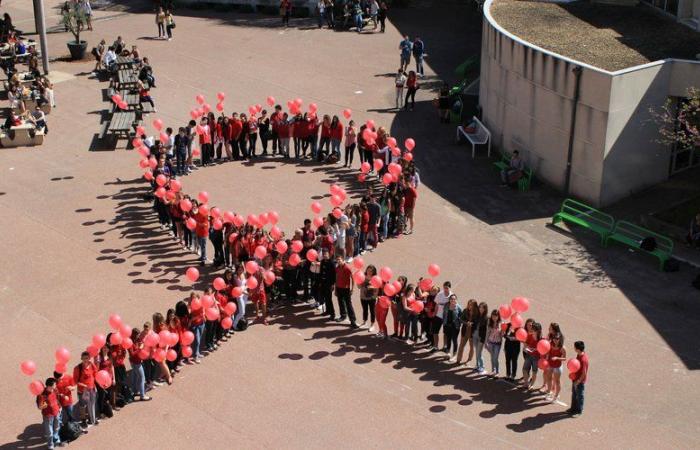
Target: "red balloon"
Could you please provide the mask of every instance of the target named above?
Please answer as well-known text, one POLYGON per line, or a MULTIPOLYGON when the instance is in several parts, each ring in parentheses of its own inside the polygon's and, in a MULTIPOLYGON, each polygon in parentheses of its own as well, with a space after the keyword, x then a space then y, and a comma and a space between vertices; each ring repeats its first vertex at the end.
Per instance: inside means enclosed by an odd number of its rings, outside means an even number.
POLYGON ((233 287, 231 291, 231 296, 237 298, 241 296, 243 292, 243 288, 241 287, 233 287))
POLYGON ((110 345, 119 345, 122 343, 123 339, 122 335, 118 332, 115 332, 110 335, 110 337, 109 341, 110 345))
POLYGON ((515 313, 514 315, 513 313, 510 319, 512 328, 518 328, 522 327, 524 323, 524 319, 522 317, 519 313, 515 313))
POLYGON ((314 249, 309 249, 306 254, 306 259, 312 262, 316 261, 318 258, 318 252, 314 249))
POLYGON ((89 345, 86 349, 86 350, 90 355, 90 356, 94 358, 95 357, 99 354, 99 348, 94 345, 89 345))
POLYGON ((92 341, 93 345, 97 348, 99 349, 103 347, 105 345, 106 341, 106 337, 102 334, 97 334, 93 336, 92 341))
POLYGON ((359 270, 353 273, 353 279, 355 283, 359 285, 360 284, 364 283, 366 277, 364 273, 360 270, 359 270))
POLYGON ((217 95, 217 99, 220 101, 224 101, 225 97, 225 93, 223 92, 218 92, 217 95))
POLYGON ((35 396, 37 396, 41 394, 44 390, 44 385, 41 381, 35 380, 29 384, 29 389, 31 393, 35 396))
POLYGON ((155 119, 152 123, 153 127, 157 130, 159 131, 162 129, 163 125, 163 123, 161 119, 155 119))
POLYGON ((221 230, 223 227, 223 222, 221 219, 217 218, 213 220, 212 225, 215 230, 221 230))
POLYGON ((311 209, 315 214, 319 214, 320 213, 322 209, 322 205, 318 202, 313 202, 311 205, 311 209))
POLYGON ((545 370, 549 368, 549 364, 548 360, 544 358, 540 358, 537 364, 539 369, 541 370, 545 370))
POLYGON ((234 225, 238 227, 241 227, 245 222, 242 216, 236 214, 235 216, 234 214, 233 221, 234 225))
POLYGON ((182 348, 181 351, 183 357, 188 358, 192 356, 192 350, 190 346, 186 346, 182 348))
POLYGON ((204 294, 201 298, 202 305, 206 308, 210 308, 213 307, 215 302, 213 296, 204 294))
POLYGON ((214 289, 218 291, 219 290, 223 290, 226 286, 226 284, 223 278, 219 277, 218 277, 214 279, 213 284, 214 289))
POLYGON ((375 122, 372 120, 370 119, 366 121, 366 128, 373 130, 375 127, 375 122))
POLYGON ((336 219, 340 219, 342 217, 343 213, 339 208, 334 208, 332 212, 332 214, 336 219))
POLYGON ((518 328, 515 333, 515 336, 517 340, 521 342, 525 342, 527 338, 527 334, 528 334, 526 330, 522 328, 518 328))
POLYGON ((186 346, 191 344, 194 340, 195 336, 194 335, 191 331, 186 331, 182 333, 181 342, 182 344, 186 346))
POLYGON ((122 321, 121 317, 117 314, 111 314, 109 318, 108 322, 110 326, 113 330, 117 330, 121 327, 122 321))
POLYGON ((150 181, 153 179, 153 175, 151 171, 145 171, 144 174, 144 178, 150 181))
POLYGON ((268 96, 266 100, 268 105, 271 106, 271 107, 275 105, 275 98, 271 96, 268 96))
POLYGON ((382 182, 384 185, 388 185, 392 183, 394 179, 393 178, 392 174, 387 172, 387 173, 384 174, 382 178, 382 182))
POLYGON ((209 195, 206 191, 202 191, 198 193, 198 198, 201 203, 207 203, 209 199, 209 195))
POLYGON ((198 269, 194 268, 195 267, 191 267, 187 269, 186 274, 187 278, 191 281, 194 282, 198 279, 200 274, 199 273, 198 269))
POLYGON ((413 154, 409 152, 407 152, 407 153, 403 155, 403 159, 410 162, 411 161, 413 160, 413 154))
POLYGON ((511 317, 512 313, 512 311, 511 307, 507 304, 502 304, 499 308, 499 313, 502 320, 507 320, 511 317))
POLYGON ((112 385, 112 378, 110 373, 105 370, 99 370, 95 376, 95 378, 97 382, 101 387, 106 388, 107 388, 112 385))
POLYGON ((393 284, 387 283, 385 285, 383 290, 384 294, 390 297, 396 294, 396 290, 393 284))
POLYGON ((412 138, 408 138, 407 140, 406 138, 404 145, 408 151, 412 151, 415 146, 415 142, 412 138))
POLYGON ((420 283, 419 285, 422 291, 428 291, 432 288, 433 284, 433 280, 429 278, 424 278, 420 283))
POLYGON ((281 254, 283 254, 287 252, 288 246, 285 241, 278 241, 275 245, 276 250, 281 254))
POLYGON ((373 163, 373 164, 375 171, 379 171, 383 168, 384 164, 382 160, 378 159, 375 159, 373 163))
POLYGON ((289 258, 289 263, 294 267, 301 263, 301 258, 298 253, 293 253, 289 258))
POLYGON ((263 260, 267 254, 267 249, 265 246, 261 245, 255 248, 254 254, 256 258, 263 260))
POLYGON ((224 308, 224 313, 225 311, 226 315, 231 316, 235 314, 237 310, 237 306, 235 302, 230 302, 226 304, 224 308))
POLYGON ((389 309, 391 305, 391 299, 385 296, 382 296, 378 298, 377 307, 382 309, 387 310, 389 309))
POLYGON ((343 115, 346 119, 350 119, 352 117, 352 113, 351 109, 348 108, 343 110, 343 115))
POLYGON ((191 231, 193 231, 196 227, 197 224, 195 219, 190 217, 185 222, 186 227, 191 231))
POLYGON ((192 208, 193 205, 189 199, 184 199, 180 201, 179 205, 181 209, 185 212, 189 212, 192 208))
POLYGON ((382 267, 379 272, 380 277, 383 281, 388 282, 393 276, 393 271, 388 267, 382 267))
POLYGON ((272 225, 276 225, 278 223, 279 219, 279 213, 278 213, 275 211, 271 211, 267 213, 267 216, 269 221, 272 225))
POLYGON ((576 358, 572 358, 567 361, 567 368, 570 373, 575 373, 579 371, 581 366, 580 361, 576 358))
POLYGON ((227 330, 231 328, 233 324, 233 319, 232 321, 231 317, 225 317, 221 322, 221 326, 222 328, 227 330))
POLYGON ((352 263, 354 268, 358 269, 358 270, 364 267, 364 261, 362 257, 358 256, 354 258, 352 263))
POLYGON ((265 284, 269 286, 273 284, 276 280, 276 277, 273 271, 268 270, 264 272, 263 277, 265 284))
POLYGON ((245 263, 245 269, 248 274, 252 274, 256 273, 259 269, 259 265, 254 260, 250 260, 245 263))
POLYGON ((159 198, 163 198, 165 196, 166 192, 165 188, 161 187, 158 187, 155 192, 155 196, 159 198))
POLYGON ((160 339, 159 335, 152 331, 148 333, 144 339, 144 344, 149 347, 156 347, 159 343, 160 339))
POLYGON ((128 350, 129 349, 133 346, 133 341, 129 338, 123 338, 122 341, 121 345, 124 349, 128 350))
POLYGON ((67 365, 62 363, 56 363, 54 367, 54 371, 59 373, 64 374, 67 370, 67 365))
POLYGON ((382 279, 379 276, 375 275, 370 279, 370 285, 371 283, 372 287, 378 289, 382 287, 383 283, 382 279))
POLYGON ((190 308, 192 311, 196 311, 202 308, 202 304, 200 299, 199 298, 195 298, 191 300, 190 304, 190 308))
POLYGON ((323 224, 323 218, 319 217, 315 217, 313 220, 313 224, 316 228, 320 228, 323 224))
POLYGON ((21 363, 20 368, 22 372, 26 375, 30 376, 34 374, 36 370, 36 365, 33 361, 29 360, 26 360, 21 363))
POLYGON ((542 339, 538 341, 537 346, 537 350, 540 355, 544 355, 548 353, 550 351, 551 345, 548 339, 542 339))
POLYGON ((361 165, 361 166, 360 170, 362 174, 366 174, 370 171, 371 167, 371 165, 367 162, 363 162, 361 165))
POLYGON ((440 273, 440 267, 436 264, 432 263, 434 264, 430 264, 428 268, 428 273, 433 277, 438 277, 440 273))
POLYGON ((205 99, 203 95, 202 94, 198 94, 195 98, 196 102, 201 105, 204 103, 205 99))
POLYGON ((526 312, 529 308, 529 300, 523 297, 516 297, 511 300, 511 305, 514 310, 521 313, 526 312))
POLYGON ((55 358, 57 362, 66 363, 67 363, 70 358, 70 352, 64 347, 59 347, 55 352, 55 358))
POLYGON ((210 321, 214 321, 219 319, 219 312, 218 308, 212 307, 205 309, 205 313, 206 319, 210 321))
POLYGON ((292 251, 296 253, 297 253, 301 252, 303 248, 303 244, 302 241, 298 240, 294 240, 293 242, 292 240, 292 251))
POLYGON ((415 301, 410 305, 410 309, 416 314, 420 314, 423 310, 425 305, 422 301, 415 301))
POLYGON ((246 281, 246 286, 247 286, 249 290, 253 290, 257 288, 258 286, 258 282, 256 278, 252 276, 250 276, 246 281))
POLYGON ((270 234, 273 238, 274 239, 279 239, 282 237, 282 233, 280 229, 276 226, 273 226, 270 230, 270 234))

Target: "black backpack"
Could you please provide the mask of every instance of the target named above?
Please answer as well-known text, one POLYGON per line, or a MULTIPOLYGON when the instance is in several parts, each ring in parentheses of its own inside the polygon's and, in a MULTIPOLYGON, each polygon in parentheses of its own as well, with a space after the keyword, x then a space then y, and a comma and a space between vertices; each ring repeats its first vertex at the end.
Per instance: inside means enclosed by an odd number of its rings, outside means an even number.
POLYGON ((247 329, 248 325, 246 318, 241 318, 238 323, 236 329, 236 331, 244 331, 247 329))
POLYGON ((62 442, 71 442, 79 438, 83 431, 79 424, 76 422, 69 421, 68 423, 63 424, 59 432, 59 437, 62 442))

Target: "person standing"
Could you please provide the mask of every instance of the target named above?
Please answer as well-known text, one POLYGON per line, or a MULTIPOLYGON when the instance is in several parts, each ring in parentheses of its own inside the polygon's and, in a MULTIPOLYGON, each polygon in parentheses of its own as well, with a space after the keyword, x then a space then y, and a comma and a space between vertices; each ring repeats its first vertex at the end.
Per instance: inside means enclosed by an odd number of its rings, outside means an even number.
POLYGON ((77 386, 79 402, 79 407, 87 409, 88 419, 89 419, 88 426, 97 425, 99 422, 96 416, 96 393, 95 376, 98 370, 92 361, 89 353, 85 351, 81 353, 81 363, 76 366, 73 371, 73 378, 77 386))
POLYGON ((423 62, 425 51, 425 46, 423 42, 420 37, 416 37, 413 43, 412 48, 412 52, 415 60, 416 66, 416 71, 418 75, 422 78, 424 75, 424 71, 423 62))
POLYGON ((331 122, 330 129, 331 147, 332 155, 333 153, 339 162, 341 157, 340 150, 341 143, 343 136, 344 128, 338 117, 334 115, 331 122))
POLYGON ((318 0, 317 4, 318 22, 318 28, 322 28, 323 24, 325 20, 325 1, 323 0, 318 0))
POLYGON ((292 9, 291 2, 288 0, 281 0, 280 5, 280 15, 282 19, 282 25, 288 28, 289 24, 289 20, 291 13, 291 7, 292 9))
POLYGON ((199 136, 199 142, 200 146, 201 154, 202 165, 205 166, 211 163, 211 157, 213 153, 213 148, 210 128, 207 117, 202 117, 199 130, 201 133, 199 136))
POLYGON ((414 211, 417 197, 418 197, 417 189, 407 180, 404 183, 404 212, 406 220, 408 226, 404 233, 408 235, 413 233, 414 229, 414 211))
POLYGON ((168 42, 172 39, 172 29, 174 29, 176 25, 172 14, 170 10, 166 10, 165 13, 165 24, 167 35, 168 42))
POLYGON ((352 276, 352 270, 349 265, 345 262, 345 251, 339 250, 336 254, 335 283, 335 288, 339 306, 340 316, 335 322, 342 322, 348 317, 350 321, 350 327, 354 329, 360 328, 356 323, 356 317, 352 303, 351 294, 354 283, 352 276))
MULTIPOLYGON (((443 285, 443 289, 435 295, 436 311, 435 315, 436 319, 431 330, 433 337, 433 346, 430 352, 433 353, 439 349, 439 333, 443 324, 444 312, 445 306, 449 303, 449 299, 452 295, 451 288, 451 281, 445 281, 443 285)), ((444 342, 445 347, 448 342, 444 342)))
POLYGON ((378 293, 378 289, 373 287, 370 283, 371 278, 377 274, 376 266, 372 265, 368 265, 365 271, 365 281, 359 286, 362 309, 363 309, 363 322, 360 328, 366 328, 368 318, 372 319, 368 328, 369 332, 373 332, 375 323, 375 307, 378 293))
POLYGON ((580 362, 580 367, 578 371, 574 373, 575 377, 572 380, 572 391, 571 408, 567 412, 574 418, 578 417, 582 414, 584 405, 584 399, 585 385, 587 381, 587 377, 589 368, 589 361, 587 353, 585 351, 585 343, 582 341, 576 341, 574 344, 574 348, 577 355, 576 359, 580 362))
POLYGON ((165 39, 166 37, 165 26, 165 22, 166 16, 164 11, 162 7, 159 7, 156 14, 155 21, 158 28, 158 39, 165 39))
POLYGON ((258 130, 261 143, 263 151, 262 155, 266 156, 268 154, 267 149, 268 141, 270 137, 270 120, 268 116, 266 110, 262 110, 261 115, 257 120, 258 124, 258 130))
POLYGON ((61 424, 66 424, 74 421, 74 415, 72 391, 74 384, 72 378, 68 376, 64 377, 62 373, 56 372, 54 370, 54 378, 56 381, 56 394, 61 408, 60 419, 61 424))
POLYGON ((60 408, 56 393, 56 380, 53 378, 47 378, 45 382, 45 387, 43 392, 36 397, 36 403, 42 414, 42 423, 47 444, 48 449, 54 449, 55 444, 63 448, 64 445, 59 438, 60 422, 59 414, 60 408))
POLYGON ((520 351, 520 341, 516 338, 515 333, 516 329, 512 327, 509 322, 505 332, 504 350, 506 363, 506 380, 513 382, 515 382, 515 378, 517 374, 517 362, 520 351))
POLYGON ((387 2, 382 1, 380 4, 378 13, 378 17, 380 24, 380 32, 383 33, 385 32, 385 22, 387 15, 388 7, 386 3, 387 2))
POLYGON ((415 104, 415 95, 419 87, 416 73, 410 70, 406 83, 407 90, 404 102, 404 109, 409 110, 408 102, 410 97, 411 102, 410 111, 413 111, 415 104))
POLYGON ((413 45, 408 35, 405 35, 403 40, 399 43, 400 57, 400 64, 401 72, 405 71, 410 63, 411 54, 413 45))
POLYGON ((356 131, 354 121, 351 119, 345 131, 345 162, 344 167, 352 167, 353 160, 357 139, 356 131))
POLYGON ((91 5, 89 0, 81 0, 79 6, 80 11, 82 12, 86 19, 86 24, 88 28, 89 32, 93 30, 91 21, 92 11, 91 5))
POLYGON ((444 349, 448 356, 451 356, 451 351, 457 352, 457 340, 460 329, 460 317, 462 310, 458 304, 456 295, 450 294, 449 301, 443 312, 443 327, 445 335, 445 345, 444 349))
POLYGON ((378 25, 378 18, 379 10, 380 8, 378 3, 377 0, 371 0, 370 3, 370 16, 374 26, 373 30, 376 30, 378 25))
POLYGON ((143 366, 144 352, 147 354, 149 350, 144 350, 144 344, 140 337, 141 335, 140 331, 137 327, 132 330, 131 338, 134 344, 128 350, 131 369, 131 389, 135 395, 139 396, 140 401, 148 401, 152 399, 146 395, 146 385, 145 370, 143 366))
POLYGON ((499 370, 499 357, 501 345, 502 344, 503 332, 501 329, 501 319, 498 310, 493 310, 488 320, 488 324, 486 336, 486 348, 490 355, 491 365, 491 371, 488 376, 497 377, 499 370))
POLYGON ((404 89, 407 79, 407 78, 403 69, 403 63, 402 67, 398 69, 397 74, 395 78, 396 100, 396 109, 400 109, 402 105, 404 98, 404 89))
POLYGON ((323 249, 321 253, 321 259, 318 276, 319 302, 326 307, 325 311, 328 316, 328 320, 335 320, 335 310, 332 299, 332 290, 335 283, 336 271, 333 262, 330 258, 329 253, 327 249, 323 249))

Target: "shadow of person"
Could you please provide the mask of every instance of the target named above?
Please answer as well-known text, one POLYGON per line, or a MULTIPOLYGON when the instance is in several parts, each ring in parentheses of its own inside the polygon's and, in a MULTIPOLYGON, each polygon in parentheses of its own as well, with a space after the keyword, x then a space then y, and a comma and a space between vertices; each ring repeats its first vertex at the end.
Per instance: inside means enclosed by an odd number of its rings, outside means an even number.
POLYGON ((43 436, 43 426, 39 423, 35 423, 29 425, 16 437, 17 441, 0 445, 0 450, 19 449, 33 449, 42 448, 47 444, 43 436))
POLYGON ((522 433, 542 428, 546 425, 571 417, 564 411, 556 411, 558 412, 546 413, 540 413, 534 416, 526 417, 519 423, 509 424, 505 427, 517 433, 522 433))

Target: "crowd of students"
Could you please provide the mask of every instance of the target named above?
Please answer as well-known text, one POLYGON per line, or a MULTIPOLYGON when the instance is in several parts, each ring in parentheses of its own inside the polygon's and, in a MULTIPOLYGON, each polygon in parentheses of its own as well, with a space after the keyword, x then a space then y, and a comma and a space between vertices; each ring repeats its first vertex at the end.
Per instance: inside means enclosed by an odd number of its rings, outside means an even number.
MULTIPOLYGON (((154 206, 164 233, 167 229, 180 244, 198 253, 201 265, 207 262, 207 246, 214 247, 214 265, 225 270, 202 292, 193 292, 164 314, 157 312, 140 329, 110 322, 113 331, 104 338, 95 337, 71 375, 55 373, 36 400, 44 418, 44 428, 48 446, 60 445, 62 424, 80 421, 86 429, 131 401, 150 401, 147 391, 165 383, 171 384, 183 365, 199 364, 202 358, 248 326, 245 309, 250 303, 256 308, 251 321, 268 325, 268 305, 306 302, 329 320, 372 332, 378 339, 398 341, 433 352, 444 351, 452 363, 473 364, 479 375, 486 371, 483 359, 484 347, 491 357, 490 378, 499 376, 500 348, 504 347, 507 380, 516 380, 519 355, 523 354, 522 387, 544 393, 554 402, 561 391, 561 367, 567 356, 563 335, 558 324, 551 323, 546 336, 552 347, 542 355, 537 346, 543 337, 542 326, 531 318, 524 323, 525 337, 501 319, 499 311, 471 299, 463 310, 448 281, 440 288, 429 279, 419 278, 412 284, 405 275, 395 277, 390 268, 365 265, 361 255, 376 248, 385 239, 410 234, 413 229, 413 211, 420 181, 408 151, 398 148, 388 135, 382 135, 370 120, 360 134, 371 146, 363 148, 361 172, 367 191, 358 203, 342 206, 348 199, 343 187, 332 185, 333 210, 322 216, 320 203, 311 205, 316 215, 287 237, 276 225, 279 216, 273 212, 244 217, 209 205, 207 193, 201 191, 196 199, 186 194, 177 174, 186 172, 172 166, 181 151, 191 158, 198 150, 189 146, 191 130, 182 129, 171 141, 172 130, 156 140, 145 135, 133 141, 143 156, 141 164, 151 184, 154 206), (352 295, 359 295, 362 312, 361 324, 353 306, 352 295), (543 384, 538 389, 536 385, 539 368, 544 368, 543 384), (78 404, 74 405, 71 391, 77 385, 78 404), (385 185, 369 181, 374 176, 385 185), (132 369, 127 375, 126 360, 132 369)), ((583 342, 573 344, 582 368, 575 373, 570 413, 575 416, 583 412, 583 387, 587 381, 588 363, 583 342)), ((202 163, 213 160, 213 136, 206 116, 190 127, 200 144, 202 163)), ((270 146, 287 156, 278 124, 270 146)), ((230 141, 220 144, 238 148, 238 156, 251 157, 255 150, 230 141)), ((308 144, 315 158, 322 159, 323 145, 308 144)), ((199 272, 193 266, 186 271, 192 281, 199 279, 199 272)), ((274 113, 285 118, 278 106, 274 113)))

